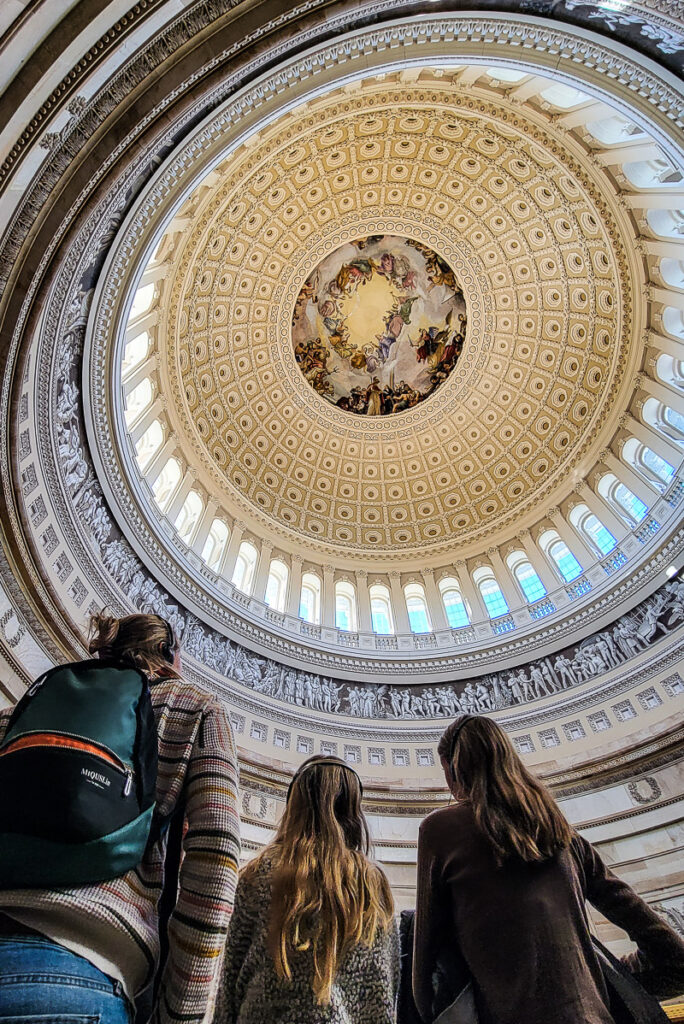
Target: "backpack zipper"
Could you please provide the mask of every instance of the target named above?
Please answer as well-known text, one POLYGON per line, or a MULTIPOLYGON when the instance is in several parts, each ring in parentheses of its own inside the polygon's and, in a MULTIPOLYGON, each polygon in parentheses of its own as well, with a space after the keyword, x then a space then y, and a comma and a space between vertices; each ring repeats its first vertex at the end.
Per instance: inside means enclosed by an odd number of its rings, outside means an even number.
POLYGON ((40 746, 67 749, 78 749, 100 758, 110 764, 125 776, 123 796, 127 797, 131 792, 134 776, 133 768, 126 763, 114 752, 103 744, 94 742, 86 737, 67 733, 49 733, 42 731, 32 731, 24 734, 11 741, 0 750, 0 757, 17 750, 40 746))

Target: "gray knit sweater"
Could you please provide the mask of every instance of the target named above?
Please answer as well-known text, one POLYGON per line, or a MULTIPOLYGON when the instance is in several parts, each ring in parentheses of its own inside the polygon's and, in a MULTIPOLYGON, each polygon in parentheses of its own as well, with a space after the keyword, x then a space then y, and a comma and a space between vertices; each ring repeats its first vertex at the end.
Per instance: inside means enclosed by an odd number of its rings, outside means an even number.
POLYGON ((264 859, 248 881, 243 876, 238 883, 233 914, 230 923, 214 1024, 358 1024, 395 1024, 399 975, 398 933, 395 921, 387 931, 379 932, 372 947, 358 945, 349 951, 334 982, 330 1004, 324 1008, 316 1005, 311 986, 312 963, 310 954, 302 953, 292 959, 292 981, 288 982, 278 978, 266 944, 271 896, 272 866, 264 859))

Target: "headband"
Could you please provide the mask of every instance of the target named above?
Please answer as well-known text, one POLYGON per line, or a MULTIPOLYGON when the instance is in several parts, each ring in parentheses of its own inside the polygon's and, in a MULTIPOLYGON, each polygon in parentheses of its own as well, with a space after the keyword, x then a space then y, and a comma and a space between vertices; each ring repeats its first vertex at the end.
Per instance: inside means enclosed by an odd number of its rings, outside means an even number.
POLYGON ((346 769, 355 775, 359 784, 362 797, 363 795, 363 786, 360 777, 354 768, 346 762, 334 756, 326 756, 306 763, 299 768, 295 773, 292 778, 289 785, 286 799, 289 799, 293 785, 300 776, 310 769, 321 765, 325 766, 327 765, 338 766, 346 769))

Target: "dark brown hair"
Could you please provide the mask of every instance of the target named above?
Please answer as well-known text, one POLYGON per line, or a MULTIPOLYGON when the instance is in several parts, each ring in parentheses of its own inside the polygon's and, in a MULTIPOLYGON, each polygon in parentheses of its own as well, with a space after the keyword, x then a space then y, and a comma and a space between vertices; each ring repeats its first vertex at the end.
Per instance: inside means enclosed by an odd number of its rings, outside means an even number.
POLYGON ((160 616, 152 614, 134 614, 118 619, 108 615, 103 611, 90 616, 88 651, 102 659, 111 659, 136 667, 148 675, 160 675, 179 677, 172 663, 178 647, 178 642, 169 622, 160 616))
POLYGON ((549 858, 570 844, 573 832, 548 790, 527 770, 502 728, 489 717, 465 715, 453 722, 446 730, 439 741, 438 754, 451 763, 452 776, 464 797, 470 801, 477 825, 491 843, 499 864, 510 858, 518 858, 524 861, 541 861, 549 858))
POLYGON ((290 980, 292 957, 308 949, 313 960, 312 989, 318 1005, 328 1005, 339 965, 349 949, 356 944, 372 945, 378 930, 387 928, 392 920, 393 902, 389 884, 383 872, 367 859, 370 844, 367 824, 361 808, 361 785, 356 773, 344 765, 316 757, 308 760, 293 780, 286 807, 274 839, 243 871, 248 878, 264 857, 270 859, 273 865, 272 894, 267 945, 279 977, 290 980))

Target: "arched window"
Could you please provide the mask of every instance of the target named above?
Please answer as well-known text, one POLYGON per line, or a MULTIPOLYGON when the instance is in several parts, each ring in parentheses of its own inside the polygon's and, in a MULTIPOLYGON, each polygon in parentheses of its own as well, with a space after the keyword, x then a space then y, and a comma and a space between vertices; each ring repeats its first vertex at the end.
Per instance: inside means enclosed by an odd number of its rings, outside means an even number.
POLYGON ((280 612, 285 612, 285 607, 289 574, 289 570, 287 565, 279 559, 272 559, 270 564, 265 596, 265 601, 268 606, 274 610, 280 612))
POLYGON ((479 590, 491 619, 499 617, 508 613, 509 609, 508 605, 492 569, 488 567, 480 567, 473 572, 473 578, 479 590))
POLYGON ((663 406, 663 419, 665 424, 672 429, 668 435, 680 444, 684 443, 684 415, 668 406, 663 406))
POLYGON ((148 332, 142 332, 130 340, 125 344, 122 365, 122 378, 124 378, 137 366, 144 361, 148 354, 150 338, 148 332))
POLYGON ((684 417, 676 410, 654 398, 648 398, 644 404, 643 409, 643 417, 644 421, 654 427, 657 431, 670 440, 680 445, 684 445, 684 417))
POLYGON ((649 188, 658 187, 664 184, 677 185, 682 179, 682 173, 663 155, 649 160, 629 162, 622 165, 622 170, 624 174, 632 184, 639 188, 649 188))
POLYGON ((665 384, 680 391, 684 391, 684 360, 677 360, 666 354, 661 354, 656 361, 656 374, 661 381, 665 384))
POLYGON ((251 593, 257 559, 257 552, 254 546, 250 542, 246 541, 241 543, 232 576, 231 581, 234 586, 239 590, 247 594, 251 593))
POLYGON ((302 576, 300 596, 299 617, 310 623, 316 624, 320 624, 321 607, 321 582, 319 577, 315 573, 306 572, 302 576))
POLYGON ((647 480, 656 484, 661 490, 670 485, 674 475, 674 468, 665 460, 648 447, 634 438, 629 438, 625 443, 622 450, 622 456, 625 461, 632 466, 647 480))
POLYGON ((598 491, 606 500, 630 526, 641 521, 648 514, 648 508, 633 492, 617 479, 614 474, 608 473, 601 477, 598 486, 598 491))
POLYGON ((181 474, 181 467, 179 461, 174 458, 170 458, 166 463, 159 474, 152 487, 154 498, 159 507, 164 510, 171 496, 177 487, 181 474))
POLYGON ((631 141, 645 135, 645 132, 632 122, 619 115, 612 115, 608 117, 587 122, 586 128, 596 140, 606 146, 627 140, 631 141))
POLYGON ((510 68, 496 67, 486 67, 482 70, 494 81, 510 84, 517 83, 530 76, 528 72, 516 70, 510 68))
POLYGON ((439 587, 448 624, 452 628, 460 628, 470 624, 470 618, 458 582, 455 578, 447 577, 439 581, 439 587))
POLYGON ((564 582, 570 582, 582 574, 582 567, 555 530, 548 530, 539 537, 539 545, 554 565, 564 582))
POLYGON ((352 582, 341 580, 335 583, 335 624, 338 629, 353 632, 357 630, 356 593, 352 582))
POLYGON ((684 260, 678 260, 668 258, 660 260, 660 272, 664 282, 671 286, 679 289, 684 288, 684 260))
POLYGON ((545 596, 547 592, 545 587, 526 554, 522 551, 516 551, 509 554, 506 561, 519 586, 526 601, 532 603, 539 601, 545 596))
POLYGON ((567 110, 586 102, 590 98, 588 95, 573 87, 559 83, 550 86, 540 93, 540 98, 550 104, 560 109, 567 110))
POLYGON ((404 592, 410 627, 412 632, 417 633, 424 633, 431 632, 432 628, 423 586, 417 583, 409 583, 404 588, 404 592))
POLYGON ((133 301, 129 318, 130 321, 134 320, 141 316, 149 310, 153 302, 155 287, 154 282, 138 288, 133 301))
POLYGON ((153 392, 152 384, 150 378, 146 378, 139 382, 136 386, 127 396, 125 407, 124 416, 127 426, 130 426, 142 411, 149 406, 152 400, 153 392))
POLYGON ((188 542, 195 528, 198 523, 204 507, 200 495, 192 489, 188 494, 175 522, 175 526, 179 536, 183 541, 188 542))
POLYGON ((606 555, 616 547, 617 541, 610 531, 602 524, 595 514, 590 511, 587 505, 581 504, 576 506, 571 510, 569 518, 573 526, 590 541, 594 548, 602 555, 606 555))
POLYGON ((224 521, 218 518, 213 520, 203 548, 201 556, 209 568, 215 571, 218 569, 220 562, 228 541, 229 533, 228 527, 224 521))
POLYGON ((144 471, 145 468, 164 441, 164 432, 161 424, 159 420, 155 420, 141 436, 135 446, 137 459, 140 469, 144 471))
POLYGON ((662 238, 673 238, 679 241, 684 227, 684 212, 677 209, 649 209, 646 213, 647 221, 653 232, 662 238))
POLYGON ((395 632, 392 613, 390 593, 387 587, 381 584, 374 584, 369 588, 369 592, 371 608, 371 616, 373 632, 379 634, 392 634, 395 632))

